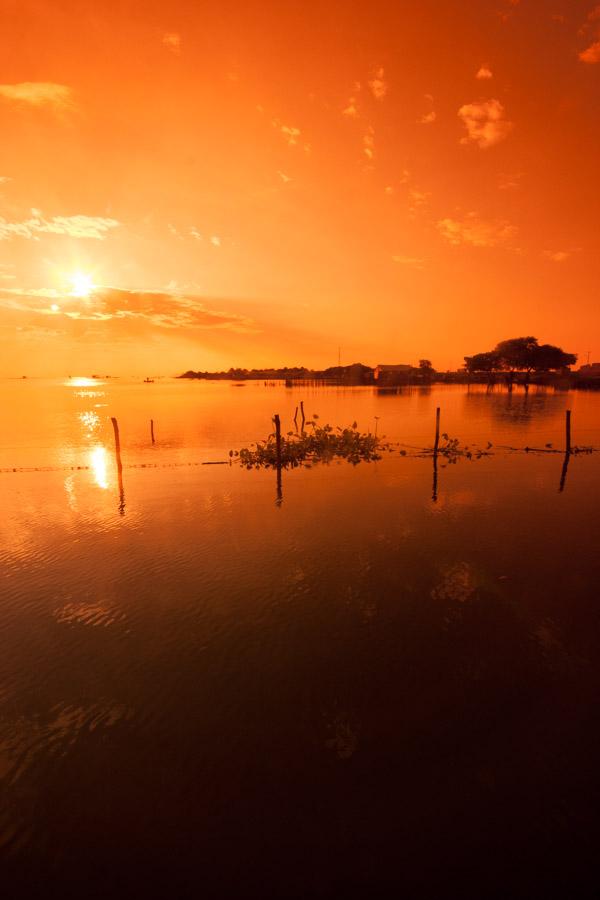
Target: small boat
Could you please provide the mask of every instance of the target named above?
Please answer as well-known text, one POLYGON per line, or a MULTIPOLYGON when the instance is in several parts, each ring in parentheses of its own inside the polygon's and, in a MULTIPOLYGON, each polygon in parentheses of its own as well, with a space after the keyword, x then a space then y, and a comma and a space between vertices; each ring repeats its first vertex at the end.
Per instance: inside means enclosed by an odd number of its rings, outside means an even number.
POLYGON ((154 383, 154 379, 152 379, 147 377, 144 379, 144 383, 154 383))

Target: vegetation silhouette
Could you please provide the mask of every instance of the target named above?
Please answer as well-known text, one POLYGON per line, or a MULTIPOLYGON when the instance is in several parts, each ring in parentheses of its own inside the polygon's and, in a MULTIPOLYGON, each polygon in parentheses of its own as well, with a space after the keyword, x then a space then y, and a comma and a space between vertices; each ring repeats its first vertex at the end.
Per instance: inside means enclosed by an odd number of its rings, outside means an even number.
POLYGON ((503 340, 492 350, 465 357, 465 367, 468 374, 475 375, 487 374, 489 384, 493 384, 499 374, 505 374, 509 389, 512 389, 516 374, 523 374, 523 385, 528 389, 532 373, 566 372, 577 360, 577 355, 565 351, 556 345, 546 344, 540 345, 536 337, 529 336, 503 340))
POLYGON ((377 434, 359 432, 356 422, 345 428, 328 425, 319 426, 316 415, 306 421, 303 430, 298 433, 290 431, 285 436, 281 436, 279 446, 276 432, 269 434, 267 438, 238 451, 230 450, 230 457, 238 460, 246 469, 259 468, 295 468, 299 466, 309 467, 316 462, 327 463, 335 459, 345 459, 353 465, 363 462, 371 462, 381 458, 381 451, 388 447, 377 434))

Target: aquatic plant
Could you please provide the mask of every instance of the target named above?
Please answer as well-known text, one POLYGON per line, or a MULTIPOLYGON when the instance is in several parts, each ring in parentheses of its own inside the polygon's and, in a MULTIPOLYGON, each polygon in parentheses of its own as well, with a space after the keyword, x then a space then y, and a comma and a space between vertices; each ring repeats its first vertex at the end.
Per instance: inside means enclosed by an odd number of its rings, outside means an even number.
POLYGON ((458 438, 452 438, 446 433, 441 434, 441 440, 436 450, 428 451, 427 455, 436 454, 445 458, 448 463, 456 463, 458 459, 465 458, 463 459, 474 460, 491 455, 492 442, 488 442, 487 447, 483 449, 475 445, 461 445, 458 438))
POLYGON ((316 417, 305 422, 304 429, 300 432, 288 432, 280 438, 280 451, 278 456, 276 433, 271 433, 266 439, 236 451, 230 450, 230 457, 236 459, 247 468, 294 468, 300 466, 310 467, 314 462, 327 463, 335 459, 345 459, 353 465, 363 462, 370 462, 381 458, 381 451, 388 448, 377 435, 370 433, 360 433, 356 422, 345 428, 317 424, 316 417))

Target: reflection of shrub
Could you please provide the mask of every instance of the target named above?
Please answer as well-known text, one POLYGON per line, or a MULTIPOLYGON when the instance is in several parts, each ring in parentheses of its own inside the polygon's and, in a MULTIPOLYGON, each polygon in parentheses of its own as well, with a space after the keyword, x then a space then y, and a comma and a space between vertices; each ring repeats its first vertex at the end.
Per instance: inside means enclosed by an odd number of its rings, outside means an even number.
MULTIPOLYGON (((343 458, 353 465, 380 459, 380 451, 387 448, 377 435, 358 432, 356 421, 348 428, 334 428, 329 425, 320 425, 313 419, 307 421, 305 425, 306 430, 299 434, 291 432, 281 436, 281 466, 286 469, 319 462, 327 463, 336 458, 343 458)), ((278 464, 275 432, 265 440, 236 451, 230 451, 230 457, 236 458, 247 468, 276 468, 278 464)))
POLYGON ((489 451, 493 445, 489 441, 486 450, 474 446, 470 447, 469 445, 461 446, 458 438, 450 438, 446 432, 441 435, 442 439, 438 447, 438 455, 445 457, 449 463, 456 463, 458 458, 475 459, 480 459, 481 457, 491 455, 489 451))

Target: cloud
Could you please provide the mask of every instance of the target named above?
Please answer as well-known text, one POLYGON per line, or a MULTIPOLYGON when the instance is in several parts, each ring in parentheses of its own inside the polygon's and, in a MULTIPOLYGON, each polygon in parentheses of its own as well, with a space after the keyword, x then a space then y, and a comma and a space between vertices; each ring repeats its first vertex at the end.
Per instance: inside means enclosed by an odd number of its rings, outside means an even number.
POLYGON ((377 68, 373 77, 368 83, 370 89, 375 99, 380 101, 383 100, 388 92, 389 86, 384 76, 385 75, 383 67, 377 68))
POLYGON ((504 221, 490 221, 481 219, 476 213, 472 212, 461 220, 450 218, 441 219, 437 223, 438 232, 451 244, 457 246, 464 244, 479 247, 488 248, 508 244, 517 232, 517 228, 504 221))
POLYGON ((65 85, 49 82, 24 82, 15 84, 0 84, 0 98, 14 102, 39 107, 46 106, 58 113, 70 111, 75 106, 72 89, 65 85))
POLYGON ((9 176, 0 176, 0 184, 5 183, 6 183, 12 180, 9 176))
POLYGON ((292 181, 292 178, 284 173, 283 171, 278 170, 277 173, 278 177, 281 179, 284 184, 286 184, 292 181))
POLYGON ((560 263, 564 262, 568 259, 575 253, 580 252, 580 248, 573 248, 568 250, 545 250, 542 252, 542 256, 556 263, 560 263))
POLYGON ((374 129, 370 125, 363 137, 363 151, 367 158, 371 161, 374 159, 375 152, 374 129))
POLYGON ((501 173, 498 178, 498 190, 512 190, 520 187, 520 181, 522 177, 522 173, 501 173))
POLYGON ((392 260, 396 263, 401 265, 415 268, 419 270, 423 269, 426 262, 427 261, 423 258, 412 257, 404 255, 393 255, 392 260))
POLYGON ((298 144, 298 140, 301 134, 301 130, 296 127, 282 124, 279 120, 276 119, 272 121, 273 127, 277 129, 284 137, 289 146, 294 146, 298 144))
POLYGON ((487 65, 482 65, 479 69, 475 75, 476 79, 483 80, 488 80, 493 78, 493 73, 487 65))
POLYGON ((96 290, 85 302, 70 295, 62 295, 55 291, 47 292, 0 289, 0 305, 6 309, 35 315, 33 322, 46 322, 48 317, 72 330, 84 323, 95 323, 104 328, 114 329, 137 336, 146 328, 165 330, 224 330, 239 333, 255 333, 259 330, 249 317, 209 307, 204 299, 160 291, 131 291, 108 288, 96 290))
POLYGON ((162 42, 165 47, 171 52, 177 55, 181 52, 181 35, 176 32, 168 32, 163 35, 162 42))
POLYGON ((436 119, 436 112, 433 110, 421 116, 419 120, 420 124, 432 124, 436 119))
POLYGON ((210 237, 210 242, 213 246, 217 247, 221 247, 222 243, 221 239, 218 235, 214 235, 210 237))
POLYGON ((421 210, 427 206, 431 193, 429 192, 421 191, 417 189, 411 189, 409 192, 409 213, 412 218, 421 210))
POLYGON ((39 234, 53 234, 66 235, 72 237, 102 240, 106 237, 106 233, 120 225, 118 221, 111 218, 80 215, 67 217, 58 216, 48 219, 44 218, 39 210, 31 209, 31 218, 21 222, 9 222, 0 216, 0 240, 8 240, 16 236, 30 239, 39 240, 39 234))
POLYGON ((343 115, 349 118, 358 118, 359 116, 356 100, 353 96, 348 101, 347 105, 342 111, 343 115))
POLYGON ((467 135, 460 140, 464 144, 474 143, 482 149, 486 149, 498 143, 507 137, 513 127, 513 123, 506 119, 503 105, 496 99, 487 100, 464 105, 459 109, 458 114, 467 130, 467 135))
POLYGON ((590 64, 595 64, 600 63, 600 40, 594 42, 585 50, 579 53, 579 59, 583 62, 590 64))

